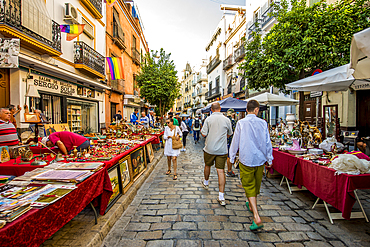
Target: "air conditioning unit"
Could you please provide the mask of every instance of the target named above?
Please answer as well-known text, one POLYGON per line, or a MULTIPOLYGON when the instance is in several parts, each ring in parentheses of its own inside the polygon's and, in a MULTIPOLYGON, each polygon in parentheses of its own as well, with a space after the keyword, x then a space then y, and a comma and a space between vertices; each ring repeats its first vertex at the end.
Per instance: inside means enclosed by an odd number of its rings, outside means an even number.
POLYGON ((78 13, 76 8, 70 3, 65 3, 64 19, 63 20, 67 22, 70 22, 74 24, 78 24, 79 23, 77 19, 78 17, 78 13))

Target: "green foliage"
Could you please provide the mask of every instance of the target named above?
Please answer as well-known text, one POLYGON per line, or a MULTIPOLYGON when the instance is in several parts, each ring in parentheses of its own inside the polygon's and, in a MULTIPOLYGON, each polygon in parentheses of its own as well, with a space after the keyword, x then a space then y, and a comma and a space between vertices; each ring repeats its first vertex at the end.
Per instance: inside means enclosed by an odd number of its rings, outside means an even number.
POLYGON ((306 1, 302 0, 290 0, 291 10, 288 10, 288 2, 283 0, 280 5, 273 4, 274 11, 272 14, 278 21, 262 39, 259 27, 252 35, 253 39, 246 44, 246 51, 245 62, 241 64, 240 69, 245 70, 244 75, 248 81, 248 88, 256 90, 273 86, 285 90, 285 84, 303 78, 311 74, 313 70, 319 68, 324 71, 339 66, 349 63, 351 41, 353 34, 362 30, 370 26, 368 16, 370 16, 370 9, 366 0, 351 1, 347 0, 341 0, 333 5, 328 5, 323 1, 317 3, 310 7, 306 6, 306 1))
POLYGON ((151 54, 147 53, 144 60, 147 61, 142 64, 142 68, 140 74, 136 78, 137 83, 140 88, 140 95, 148 102, 153 105, 157 105, 156 112, 160 114, 158 116, 163 116, 166 111, 170 110, 173 105, 175 100, 179 95, 180 88, 180 84, 178 81, 177 74, 173 60, 170 60, 170 54, 166 54, 162 47, 159 52, 151 50, 151 54))

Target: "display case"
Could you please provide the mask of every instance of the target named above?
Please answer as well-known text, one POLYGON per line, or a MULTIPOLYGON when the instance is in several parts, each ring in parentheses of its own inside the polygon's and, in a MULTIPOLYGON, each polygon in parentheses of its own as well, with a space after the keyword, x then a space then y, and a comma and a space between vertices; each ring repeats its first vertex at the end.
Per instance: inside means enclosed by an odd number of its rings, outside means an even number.
POLYGON ((68 119, 68 124, 72 132, 77 132, 82 130, 81 119, 81 106, 77 105, 68 105, 67 113, 68 119))

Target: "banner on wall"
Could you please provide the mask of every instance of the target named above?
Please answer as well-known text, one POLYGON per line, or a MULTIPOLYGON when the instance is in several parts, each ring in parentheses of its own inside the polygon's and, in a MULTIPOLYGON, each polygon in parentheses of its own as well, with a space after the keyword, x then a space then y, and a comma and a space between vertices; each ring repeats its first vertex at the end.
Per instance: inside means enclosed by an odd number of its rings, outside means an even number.
POLYGON ((0 68, 18 68, 19 64, 20 41, 20 39, 10 39, 0 38, 0 68))

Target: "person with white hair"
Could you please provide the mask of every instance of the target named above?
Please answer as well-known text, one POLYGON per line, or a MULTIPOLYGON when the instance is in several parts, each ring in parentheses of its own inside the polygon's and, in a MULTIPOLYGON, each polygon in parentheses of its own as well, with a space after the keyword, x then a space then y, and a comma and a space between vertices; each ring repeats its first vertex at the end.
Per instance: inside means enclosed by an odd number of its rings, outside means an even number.
POLYGON ((51 134, 47 137, 44 137, 41 142, 45 145, 49 147, 57 146, 64 155, 71 153, 75 146, 77 150, 78 151, 82 151, 80 150, 88 149, 90 145, 90 141, 85 137, 75 133, 67 131, 63 131, 59 132, 55 132, 51 134))
POLYGON ((153 110, 150 110, 148 115, 147 116, 149 120, 149 126, 153 128, 155 125, 155 121, 154 114, 153 110))
POLYGON ((14 125, 10 122, 11 116, 11 112, 6 108, 0 108, 0 146, 11 146, 18 145, 19 141, 16 129, 14 125))

